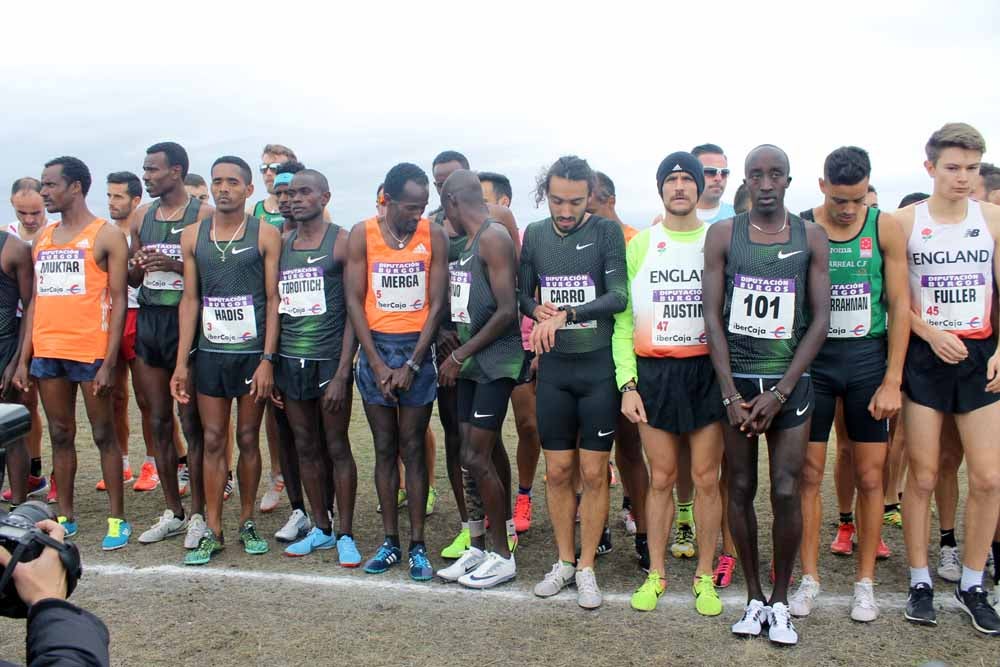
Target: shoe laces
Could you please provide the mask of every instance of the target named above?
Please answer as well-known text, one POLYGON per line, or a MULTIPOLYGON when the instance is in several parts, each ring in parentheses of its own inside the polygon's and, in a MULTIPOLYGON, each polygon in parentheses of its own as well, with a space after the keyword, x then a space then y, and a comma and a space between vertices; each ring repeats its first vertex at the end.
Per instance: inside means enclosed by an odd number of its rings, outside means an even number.
POLYGON ((877 605, 875 601, 873 584, 869 581, 855 582, 854 595, 854 604, 859 607, 871 609, 876 609, 877 605))
POLYGON ((244 538, 250 540, 257 541, 261 540, 258 534, 256 529, 256 525, 250 521, 246 521, 243 526, 242 531, 244 538))
POLYGON ((727 554, 720 554, 717 565, 716 572, 722 572, 731 573, 735 567, 735 558, 727 554))
POLYGON ((375 560, 387 560, 393 553, 393 547, 387 544, 382 544, 377 551, 375 556, 375 560))
POLYGON ((596 581, 596 577, 594 573, 590 568, 585 568, 587 569, 577 571, 576 576, 576 583, 578 592, 585 594, 598 593, 599 589, 596 581))
POLYGON ((694 532, 692 526, 687 523, 678 523, 676 530, 676 542, 681 543, 691 543, 694 539, 694 532))
POLYGON ((562 576, 562 563, 557 562, 552 567, 548 573, 544 576, 543 581, 546 582, 550 582, 556 584, 561 584, 564 580, 562 576))
POLYGON ((430 566, 429 560, 426 554, 423 550, 415 550, 411 551, 409 560, 410 560, 411 567, 425 568, 429 568, 430 566))
POLYGON ((945 546, 940 548, 940 566, 942 567, 951 566, 960 567, 961 565, 958 547, 953 547, 945 546))
POLYGON ((765 619, 767 615, 767 611, 764 605, 758 601, 755 600, 746 606, 744 614, 740 622, 755 622, 762 623, 765 619), (757 601, 757 605, 753 603, 757 601))
POLYGON ((771 607, 771 609, 769 621, 770 625, 780 630, 787 629, 792 629, 792 625, 790 613, 787 607, 781 603, 777 603, 771 607))
POLYGON ((515 503, 514 512, 514 517, 517 519, 522 519, 527 520, 530 516, 531 509, 530 500, 527 495, 519 494, 515 503))
POLYGON ((712 576, 708 575, 699 575, 695 581, 694 588, 697 594, 708 594, 717 596, 712 576))

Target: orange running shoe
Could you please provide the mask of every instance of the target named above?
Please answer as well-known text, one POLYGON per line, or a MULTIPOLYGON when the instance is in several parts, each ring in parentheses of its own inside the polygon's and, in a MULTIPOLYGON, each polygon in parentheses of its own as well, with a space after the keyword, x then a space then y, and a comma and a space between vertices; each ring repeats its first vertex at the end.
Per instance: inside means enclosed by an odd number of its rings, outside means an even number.
POLYGON ((134 491, 139 492, 145 492, 155 490, 159 484, 159 479, 156 468, 155 463, 147 461, 142 464, 139 477, 134 486, 134 491))
POLYGON ((892 554, 891 550, 884 542, 880 537, 880 541, 877 550, 877 559, 881 560, 888 559, 892 554))
POLYGON ((525 533, 530 529, 532 518, 532 499, 530 495, 518 493, 513 511, 513 518, 515 529, 517 533, 525 533))
POLYGON ((842 555, 851 555, 853 552, 853 540, 855 533, 855 527, 854 523, 840 523, 836 536, 830 547, 830 551, 835 554, 842 555))
MULTIPOLYGON (((123 469, 123 484, 128 484, 134 481, 133 473, 130 467, 123 469)), ((107 490, 104 478, 102 478, 95 486, 96 490, 103 492, 107 490)))
POLYGON ((49 488, 48 493, 46 497, 46 503, 51 504, 55 504, 58 500, 58 496, 56 486, 56 481, 54 471, 52 471, 49 478, 49 488))

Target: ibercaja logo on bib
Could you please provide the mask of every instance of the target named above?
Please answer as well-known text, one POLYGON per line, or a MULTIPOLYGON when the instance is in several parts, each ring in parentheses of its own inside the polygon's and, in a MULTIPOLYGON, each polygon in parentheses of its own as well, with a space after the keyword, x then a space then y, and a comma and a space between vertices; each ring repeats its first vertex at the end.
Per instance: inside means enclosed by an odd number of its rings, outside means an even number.
POLYGON ((183 279, 176 279, 170 284, 173 288, 178 290, 183 289, 183 279))
POLYGON ((421 309, 423 304, 422 299, 417 299, 409 306, 413 309, 417 310, 421 309))
POLYGON ((974 317, 969 321, 968 325, 970 328, 977 329, 981 327, 981 321, 979 317, 974 317))
POLYGON ((252 332, 248 331, 245 331, 241 336, 241 340, 245 342, 255 338, 255 336, 252 332))
POLYGON ((707 335, 705 331, 703 331, 698 335, 697 339, 700 345, 701 344, 705 344, 707 341, 707 335))
POLYGON ((773 330, 773 334, 775 338, 780 339, 788 337, 788 335, 784 326, 779 326, 773 330))

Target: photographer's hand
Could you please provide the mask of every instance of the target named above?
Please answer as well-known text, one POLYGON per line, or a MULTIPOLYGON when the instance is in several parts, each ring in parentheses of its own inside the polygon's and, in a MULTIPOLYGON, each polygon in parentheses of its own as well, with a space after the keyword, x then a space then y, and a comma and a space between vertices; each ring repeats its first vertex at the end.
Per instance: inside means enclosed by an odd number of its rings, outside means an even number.
MULTIPOLYGON (((38 558, 28 562, 18 562, 12 577, 18 594, 29 608, 41 600, 53 598, 63 600, 67 599, 67 590, 66 571, 63 566, 58 552, 47 546, 38 558)), ((36 523, 37 527, 59 542, 64 542, 65 529, 55 521, 45 520, 36 523)), ((6 567, 12 555, 4 548, 0 546, 0 566, 6 567)))

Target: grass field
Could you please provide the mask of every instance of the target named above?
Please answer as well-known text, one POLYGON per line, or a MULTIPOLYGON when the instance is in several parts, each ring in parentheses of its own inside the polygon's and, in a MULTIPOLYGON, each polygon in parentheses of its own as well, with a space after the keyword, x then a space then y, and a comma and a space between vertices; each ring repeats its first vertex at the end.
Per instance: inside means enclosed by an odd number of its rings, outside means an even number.
MULTIPOLYGON (((517 550, 518 579, 492 591, 472 592, 438 582, 413 584, 402 567, 378 577, 338 567, 334 550, 301 559, 285 558, 273 538, 271 553, 261 556, 244 555, 235 539, 209 568, 184 568, 181 538, 146 547, 135 542, 119 552, 103 553, 99 545, 105 529, 106 497, 92 490, 100 472, 81 403, 79 410, 77 506, 85 574, 72 600, 100 615, 111 630, 112 665, 471 665, 727 665, 919 665, 934 661, 949 665, 1000 665, 1000 639, 979 636, 951 601, 951 585, 937 580, 939 628, 913 627, 901 618, 907 584, 901 530, 886 528, 884 536, 894 555, 879 564, 877 593, 883 616, 868 626, 852 622, 848 617, 853 578, 853 560, 822 553, 823 591, 818 612, 797 622, 800 646, 778 650, 765 640, 739 641, 728 632, 746 602, 740 574, 723 594, 724 615, 710 620, 695 613, 690 590, 694 561, 668 561, 667 591, 657 611, 643 615, 628 608, 628 596, 644 577, 634 558, 632 544, 615 512, 613 524, 614 552, 600 559, 596 569, 606 604, 592 613, 578 608, 572 589, 551 600, 534 599, 530 589, 548 570, 556 555, 546 512, 542 462, 536 479, 534 523, 517 550)), ((360 475, 354 535, 365 558, 381 542, 381 521, 375 510, 371 438, 359 401, 355 400, 351 437, 360 475)), ((440 494, 436 513, 428 520, 427 541, 435 568, 445 564, 438 554, 460 528, 444 465, 443 439, 436 418, 432 422, 439 444, 435 485, 440 494)), ((162 492, 136 493, 126 487, 126 511, 139 534, 162 512, 162 492)), ((24 622, 0 618, 0 658, 24 661, 24 622)), ((765 454, 762 458, 758 505, 763 568, 770 560, 765 454)), ((824 495, 824 543, 833 537, 836 512, 831 473, 832 446, 824 495)), ((258 521, 262 534, 270 538, 288 516, 287 505, 258 521)), ((132 465, 137 471, 143 451, 137 415, 132 414, 132 465)), ((226 531, 235 537, 238 508, 234 498, 226 506, 226 531)), ((517 442, 511 415, 503 433, 513 461, 517 442)), ((612 508, 620 507, 621 488, 612 488, 612 508)), ((403 542, 408 532, 405 514, 401 516, 403 542)))

